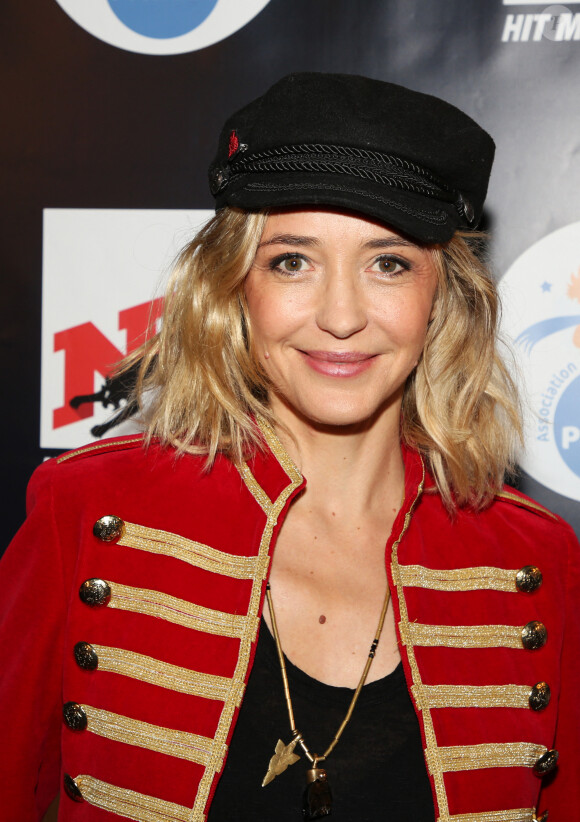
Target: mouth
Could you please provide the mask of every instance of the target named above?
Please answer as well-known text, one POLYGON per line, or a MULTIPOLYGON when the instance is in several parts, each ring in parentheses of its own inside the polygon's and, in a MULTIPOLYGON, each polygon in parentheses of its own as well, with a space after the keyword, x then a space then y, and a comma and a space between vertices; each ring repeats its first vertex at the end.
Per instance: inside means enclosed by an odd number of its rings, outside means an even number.
POLYGON ((308 366, 319 373, 334 377, 350 377, 357 376, 369 368, 377 355, 364 352, 348 351, 299 350, 308 366))

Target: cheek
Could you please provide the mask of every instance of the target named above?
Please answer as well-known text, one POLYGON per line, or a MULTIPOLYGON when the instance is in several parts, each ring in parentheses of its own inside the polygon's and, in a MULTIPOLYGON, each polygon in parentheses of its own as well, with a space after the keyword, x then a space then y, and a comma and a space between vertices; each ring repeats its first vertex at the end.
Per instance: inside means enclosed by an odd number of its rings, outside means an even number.
POLYGON ((259 345, 260 343, 267 334, 268 321, 271 315, 266 292, 256 281, 256 278, 251 271, 246 279, 245 290, 245 294, 249 328, 254 345, 259 345))
POLYGON ((265 285, 254 280, 247 283, 245 293, 250 327, 253 340, 260 354, 260 346, 267 344, 273 345, 278 342, 282 343, 286 339, 294 332, 304 325, 308 311, 304 304, 304 300, 301 295, 283 288, 265 285))
POLYGON ((261 299, 249 307, 249 315, 252 338, 259 355, 263 353, 264 347, 273 344, 284 335, 286 324, 283 313, 277 305, 272 303, 267 299, 261 299))
POLYGON ((430 300, 426 299, 419 302, 409 302, 405 301, 389 307, 388 311, 383 314, 379 321, 392 341, 402 346, 422 349, 425 339, 430 318, 432 305, 430 300))

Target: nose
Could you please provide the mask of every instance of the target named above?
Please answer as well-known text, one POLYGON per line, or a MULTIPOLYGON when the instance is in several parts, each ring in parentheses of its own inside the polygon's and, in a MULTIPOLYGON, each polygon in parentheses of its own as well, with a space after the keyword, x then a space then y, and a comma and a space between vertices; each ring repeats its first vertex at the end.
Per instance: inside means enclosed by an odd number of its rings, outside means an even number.
POLYGON ((356 274, 345 266, 335 265, 331 269, 327 269, 320 292, 316 319, 318 327, 339 339, 346 339, 366 327, 368 320, 366 300, 359 283, 356 274))

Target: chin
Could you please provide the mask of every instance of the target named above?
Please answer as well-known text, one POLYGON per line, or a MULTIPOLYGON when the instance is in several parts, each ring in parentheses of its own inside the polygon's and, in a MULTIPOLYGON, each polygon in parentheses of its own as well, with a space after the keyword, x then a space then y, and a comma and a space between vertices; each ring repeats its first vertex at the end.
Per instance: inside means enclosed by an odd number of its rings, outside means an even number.
POLYGON ((295 404, 290 403, 287 398, 278 397, 286 411, 285 416, 288 411, 303 422, 315 428, 357 428, 370 426, 386 411, 390 404, 389 402, 371 404, 356 402, 349 403, 344 401, 332 402, 327 401, 306 403, 302 401, 295 404))

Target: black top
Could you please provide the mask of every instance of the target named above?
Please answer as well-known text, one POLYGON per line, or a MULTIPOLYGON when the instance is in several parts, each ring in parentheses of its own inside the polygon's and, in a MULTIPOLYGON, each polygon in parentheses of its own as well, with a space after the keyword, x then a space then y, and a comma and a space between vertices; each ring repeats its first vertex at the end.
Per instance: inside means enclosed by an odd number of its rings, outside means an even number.
MULTIPOLYGON (((402 664, 384 678, 364 686, 350 721, 324 766, 333 797, 332 814, 333 822, 374 822, 387 818, 392 822, 434 822, 434 806, 423 756, 419 726, 406 686, 402 664)), ((295 750, 302 758, 265 787, 260 787, 279 738, 288 743, 291 737, 280 669, 274 640, 263 620, 256 655, 225 767, 211 806, 207 822, 233 822, 240 820, 271 822, 299 822, 302 818, 302 796, 305 786, 305 772, 311 765, 298 744, 295 750)), ((321 754, 330 743, 346 713, 353 693, 351 689, 326 685, 310 677, 286 660, 287 670, 296 723, 311 751, 321 754)))

